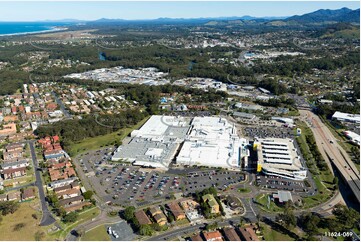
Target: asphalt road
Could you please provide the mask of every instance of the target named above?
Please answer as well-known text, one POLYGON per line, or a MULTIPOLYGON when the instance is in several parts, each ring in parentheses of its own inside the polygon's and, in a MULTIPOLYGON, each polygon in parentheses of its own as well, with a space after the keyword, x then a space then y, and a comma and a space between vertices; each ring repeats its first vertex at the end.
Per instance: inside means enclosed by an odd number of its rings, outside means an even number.
POLYGON ((35 184, 38 188, 39 194, 39 198, 41 203, 42 213, 42 220, 41 218, 40 226, 47 226, 52 224, 56 221, 48 209, 45 198, 45 194, 41 178, 41 172, 37 170, 37 167, 39 167, 34 146, 34 141, 30 141, 28 142, 30 149, 33 163, 35 172, 36 180, 35 184))
POLYGON ((62 102, 57 96, 55 92, 52 92, 52 94, 56 102, 60 107, 60 108, 66 117, 67 118, 71 118, 71 115, 70 114, 66 109, 63 103, 62 102))
MULTIPOLYGON (((337 168, 342 176, 348 184, 351 189, 359 202, 360 202, 360 182, 359 173, 356 167, 342 147, 340 147, 335 138, 331 132, 322 122, 318 116, 309 111, 304 110, 300 110, 300 114, 308 119, 311 123, 310 127, 314 134, 317 145, 319 149, 323 150, 326 155, 325 160, 330 160, 337 168), (332 141, 333 143, 329 142, 332 141)), ((320 153, 323 154, 323 152, 320 153)))

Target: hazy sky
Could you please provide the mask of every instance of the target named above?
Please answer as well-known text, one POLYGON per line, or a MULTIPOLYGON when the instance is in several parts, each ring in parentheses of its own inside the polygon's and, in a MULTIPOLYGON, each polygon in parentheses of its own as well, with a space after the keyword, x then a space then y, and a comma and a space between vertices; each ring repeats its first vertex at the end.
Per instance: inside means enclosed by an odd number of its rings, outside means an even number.
POLYGON ((34 2, 30 1, 24 2, 12 2, 0 1, 0 21, 21 21, 69 19, 93 20, 101 18, 140 19, 152 19, 161 17, 182 18, 213 17, 236 16, 250 15, 258 17, 267 16, 285 16, 298 15, 314 11, 320 9, 337 9, 343 7, 347 7, 352 9, 356 9, 360 7, 359 1, 345 1, 341 2, 317 1, 305 1, 301 2, 289 1, 279 1, 281 2, 267 1, 263 2, 259 1, 248 2, 244 1, 240 2, 209 2, 205 1, 197 2, 112 2, 101 1, 84 2, 72 2, 68 1, 60 2, 34 2))

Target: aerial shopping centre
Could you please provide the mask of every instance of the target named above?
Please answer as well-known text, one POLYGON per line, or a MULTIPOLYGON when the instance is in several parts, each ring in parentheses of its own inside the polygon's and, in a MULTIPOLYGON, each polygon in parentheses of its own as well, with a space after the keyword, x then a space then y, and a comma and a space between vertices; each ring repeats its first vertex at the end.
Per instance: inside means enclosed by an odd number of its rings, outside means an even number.
POLYGON ((292 140, 288 139, 259 139, 255 138, 253 149, 248 140, 239 136, 235 124, 230 123, 227 119, 219 117, 192 117, 170 116, 153 115, 149 119, 139 130, 134 130, 130 135, 130 140, 116 149, 112 158, 113 161, 128 162, 138 166, 164 169, 168 169, 171 163, 175 166, 200 166, 233 169, 249 169, 250 152, 256 152, 257 164, 254 168, 259 172, 296 180, 301 180, 305 179, 307 175, 307 171, 302 165, 292 140))

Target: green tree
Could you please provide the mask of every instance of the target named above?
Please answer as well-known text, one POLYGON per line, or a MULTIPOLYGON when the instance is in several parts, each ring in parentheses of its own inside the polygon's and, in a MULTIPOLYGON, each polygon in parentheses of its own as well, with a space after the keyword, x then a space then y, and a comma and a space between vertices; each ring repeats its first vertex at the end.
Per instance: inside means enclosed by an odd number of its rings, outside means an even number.
POLYGON ((281 213, 276 216, 276 220, 280 222, 282 225, 288 229, 294 228, 296 226, 297 220, 293 212, 292 208, 286 206, 283 212, 284 213, 281 213))
POLYGON ((240 217, 239 226, 240 227, 242 227, 244 225, 245 221, 243 217, 240 217))
POLYGON ((19 203, 18 203, 14 201, 1 201, 0 204, 0 208, 1 214, 5 216, 10 213, 13 214, 19 207, 19 203))
POLYGON ((91 190, 87 191, 83 193, 83 197, 88 200, 92 198, 93 194, 93 191, 89 191, 91 190))
POLYGON ((360 214, 352 208, 348 208, 347 206, 339 204, 337 204, 334 208, 332 212, 336 217, 336 218, 340 224, 342 224, 345 229, 350 229, 356 226, 359 221, 360 217, 360 214))
POLYGON ((74 212, 71 212, 67 214, 63 217, 62 221, 66 223, 72 223, 76 221, 78 217, 78 213, 74 212))
POLYGON ((129 206, 125 208, 124 213, 124 219, 128 221, 131 221, 134 217, 135 207, 133 206, 129 206))
POLYGON ((146 236, 150 236, 153 235, 154 231, 150 225, 146 224, 144 225, 140 225, 139 231, 140 235, 146 236))
POLYGON ((318 231, 319 224, 321 220, 320 217, 314 214, 309 212, 310 213, 303 213, 299 218, 299 223, 303 230, 307 233, 308 237, 312 237, 317 234, 318 234, 319 230, 318 231))
POLYGON ((215 222, 211 224, 207 224, 205 228, 207 231, 214 230, 218 228, 218 222, 215 222))

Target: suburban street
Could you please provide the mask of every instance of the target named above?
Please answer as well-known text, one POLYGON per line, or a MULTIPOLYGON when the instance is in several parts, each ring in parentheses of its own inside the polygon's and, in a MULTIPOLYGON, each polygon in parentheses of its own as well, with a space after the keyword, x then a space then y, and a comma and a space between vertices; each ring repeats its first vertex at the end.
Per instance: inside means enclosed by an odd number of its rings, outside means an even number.
POLYGON ((67 118, 71 118, 71 116, 68 110, 67 110, 62 102, 57 96, 55 92, 52 92, 52 94, 56 102, 59 106, 61 110, 65 116, 67 118))
POLYGON ((33 163, 35 172, 36 180, 35 185, 37 186, 39 193, 39 197, 41 204, 42 214, 42 218, 40 224, 40 226, 47 226, 54 223, 56 221, 49 210, 48 209, 47 204, 45 198, 45 194, 43 185, 41 177, 41 172, 37 169, 39 166, 36 156, 36 154, 34 146, 34 140, 30 141, 28 141, 28 142, 30 149, 33 163))
POLYGON ((328 128, 322 122, 319 117, 310 111, 300 110, 300 114, 308 119, 312 123, 307 122, 311 129, 315 137, 316 142, 319 149, 325 151, 320 153, 324 156, 325 161, 330 160, 337 168, 342 176, 346 181, 360 203, 360 182, 359 173, 356 167, 342 147, 337 143, 336 139, 328 128))

